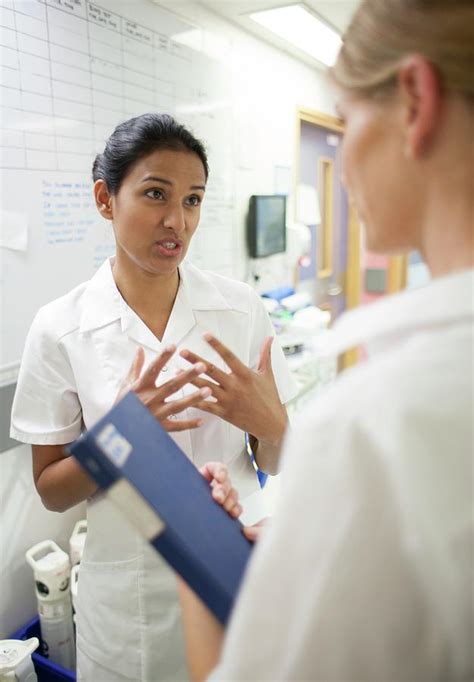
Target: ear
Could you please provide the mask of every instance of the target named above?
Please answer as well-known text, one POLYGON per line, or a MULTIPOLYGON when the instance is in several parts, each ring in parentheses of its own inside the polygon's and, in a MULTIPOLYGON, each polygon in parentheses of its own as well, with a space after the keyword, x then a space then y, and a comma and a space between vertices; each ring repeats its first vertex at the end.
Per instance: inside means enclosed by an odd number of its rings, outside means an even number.
POLYGON ((417 159, 426 153, 437 131, 442 109, 442 96, 440 78, 435 68, 423 55, 413 55, 406 58, 401 64, 398 75, 399 91, 402 99, 404 114, 405 142, 405 156, 417 159))
POLYGON ((112 196, 109 192, 105 180, 99 179, 94 184, 94 195, 97 208, 102 217, 108 220, 113 220, 112 196))

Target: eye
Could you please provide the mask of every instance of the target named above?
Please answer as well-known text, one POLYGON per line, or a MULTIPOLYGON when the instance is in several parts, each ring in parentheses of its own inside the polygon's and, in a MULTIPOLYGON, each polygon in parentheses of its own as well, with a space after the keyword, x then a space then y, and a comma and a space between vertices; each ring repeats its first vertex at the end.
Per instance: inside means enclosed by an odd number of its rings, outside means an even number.
POLYGON ((146 191, 145 194, 148 197, 156 200, 164 198, 163 192, 160 189, 154 188, 146 191))
POLYGON ((191 195, 186 199, 186 203, 191 206, 195 207, 200 205, 202 201, 201 197, 197 195, 191 195))

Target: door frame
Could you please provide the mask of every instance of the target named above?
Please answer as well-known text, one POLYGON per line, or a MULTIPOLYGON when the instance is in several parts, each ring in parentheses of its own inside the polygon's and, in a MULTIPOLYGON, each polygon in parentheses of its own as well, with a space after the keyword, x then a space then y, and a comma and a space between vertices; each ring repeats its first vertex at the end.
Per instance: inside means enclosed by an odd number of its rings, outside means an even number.
MULTIPOLYGON (((359 235, 360 229, 355 211, 350 207, 348 218, 348 228, 347 261, 346 270, 342 275, 340 283, 343 287, 346 299, 346 308, 355 307, 360 302, 360 240, 359 235)), ((309 123, 326 131, 340 134, 344 133, 344 125, 339 117, 305 108, 298 108, 296 118, 295 143, 296 156, 294 179, 294 220, 297 221, 297 190, 300 178, 301 123, 309 123)), ((316 265, 316 278, 321 274, 316 265)))
MULTIPOLYGON (((346 301, 346 309, 356 308, 360 303, 361 295, 361 278, 360 274, 361 248, 361 234, 360 223, 353 205, 349 200, 349 207, 347 231, 347 260, 346 269, 341 278, 346 301)), ((297 191, 299 183, 300 167, 301 123, 306 122, 330 132, 344 133, 344 125, 342 120, 335 116, 309 109, 301 106, 297 111, 295 129, 295 167, 293 193, 294 199, 293 212, 294 220, 297 221, 297 191)), ((407 279, 407 256, 390 256, 387 274, 387 294, 395 292, 405 288, 407 279)), ((357 363, 358 349, 352 349, 341 355, 340 366, 344 368, 357 363)), ((318 268, 316 263, 316 277, 318 277, 318 268)))

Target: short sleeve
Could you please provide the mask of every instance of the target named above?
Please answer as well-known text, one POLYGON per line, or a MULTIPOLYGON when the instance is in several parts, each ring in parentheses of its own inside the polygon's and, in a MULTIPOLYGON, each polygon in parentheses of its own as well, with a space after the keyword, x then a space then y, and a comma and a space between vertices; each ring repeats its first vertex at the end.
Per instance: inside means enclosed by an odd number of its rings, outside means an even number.
MULTIPOLYGON (((251 294, 251 313, 252 317, 249 367, 255 370, 258 365, 261 347, 265 338, 269 336, 275 336, 275 331, 264 305, 259 296, 252 289, 251 294)), ((272 369, 282 405, 288 403, 297 394, 297 385, 290 371, 281 347, 276 338, 272 345, 272 369)))
POLYGON ((65 353, 53 331, 51 321, 42 309, 38 313, 33 322, 26 340, 12 410, 10 436, 21 442, 40 445, 65 444, 73 441, 81 434, 82 410, 78 399, 73 372, 65 353))

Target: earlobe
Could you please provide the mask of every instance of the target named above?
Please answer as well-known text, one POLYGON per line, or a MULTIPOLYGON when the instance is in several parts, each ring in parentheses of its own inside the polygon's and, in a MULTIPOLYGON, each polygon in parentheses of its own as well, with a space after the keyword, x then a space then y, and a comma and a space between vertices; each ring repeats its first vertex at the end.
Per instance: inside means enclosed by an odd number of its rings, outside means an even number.
POLYGON ((94 183, 94 194, 97 208, 99 212, 104 219, 111 220, 113 219, 112 197, 109 192, 106 184, 104 180, 100 179, 94 183))
POLYGON ((419 158, 428 152, 437 130, 441 111, 441 87, 438 73, 433 65, 424 57, 420 55, 414 55, 405 59, 401 64, 398 76, 399 89, 402 99, 404 110, 404 118, 405 136, 404 155, 408 158, 419 158))

